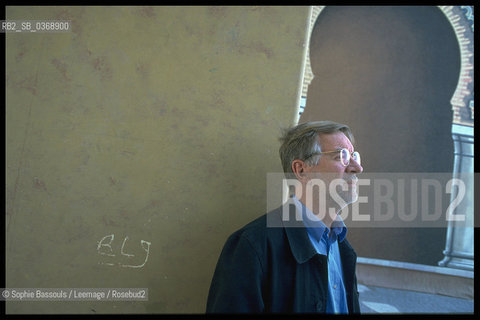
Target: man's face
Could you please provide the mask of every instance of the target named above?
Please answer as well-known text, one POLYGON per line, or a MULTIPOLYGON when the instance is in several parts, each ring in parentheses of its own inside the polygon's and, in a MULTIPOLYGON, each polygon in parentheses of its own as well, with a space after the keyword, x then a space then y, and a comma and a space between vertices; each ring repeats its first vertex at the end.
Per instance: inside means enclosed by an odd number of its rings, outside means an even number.
MULTIPOLYGON (((307 166, 305 170, 312 178, 319 177, 325 182, 326 190, 328 190, 330 182, 335 179, 341 179, 347 190, 343 190, 343 185, 336 188, 337 193, 347 204, 357 201, 358 195, 356 188, 357 173, 361 173, 363 170, 362 166, 351 158, 349 165, 344 166, 340 160, 340 152, 333 152, 335 153, 322 154, 320 157, 317 165, 307 166)), ((345 148, 351 153, 354 151, 353 145, 343 132, 337 132, 330 134, 319 134, 319 141, 322 152, 328 152, 338 150, 345 148)))

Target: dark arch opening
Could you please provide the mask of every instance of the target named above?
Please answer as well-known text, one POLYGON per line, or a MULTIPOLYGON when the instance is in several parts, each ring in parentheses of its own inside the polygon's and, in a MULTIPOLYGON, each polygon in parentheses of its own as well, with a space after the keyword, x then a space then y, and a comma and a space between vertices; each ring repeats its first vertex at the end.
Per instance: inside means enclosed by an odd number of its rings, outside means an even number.
MULTIPOLYGON (((298 123, 316 120, 331 120, 347 124, 352 128, 356 139, 356 149, 362 153, 362 164, 366 172, 453 172, 453 144, 451 135, 452 113, 450 102, 457 85, 460 69, 460 50, 453 28, 441 10, 436 7, 408 6, 327 6, 320 14, 315 24, 310 41, 310 60, 314 78, 309 86, 306 107, 298 123)), ((424 229, 353 229, 349 230, 349 238, 360 256, 435 265, 441 259, 445 243, 446 228, 424 229)))

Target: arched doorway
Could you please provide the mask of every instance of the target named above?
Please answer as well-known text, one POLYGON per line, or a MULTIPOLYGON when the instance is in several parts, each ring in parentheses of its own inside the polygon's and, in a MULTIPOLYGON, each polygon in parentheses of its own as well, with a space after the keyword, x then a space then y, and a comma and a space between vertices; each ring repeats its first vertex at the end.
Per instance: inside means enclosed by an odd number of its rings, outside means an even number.
MULTIPOLYGON (((305 110, 301 116, 299 122, 323 119, 341 122, 350 125, 357 139, 357 149, 361 152, 365 170, 372 172, 453 172, 454 148, 451 135, 452 121, 460 112, 452 113, 451 100, 463 75, 460 71, 461 63, 461 51, 457 40, 458 36, 443 11, 436 7, 397 7, 375 6, 329 7, 323 9, 314 26, 310 41, 310 64, 315 77, 308 88, 308 97, 305 110)), ((349 238, 360 256, 435 265, 443 256, 447 223, 444 228, 374 229, 349 229, 349 238)))

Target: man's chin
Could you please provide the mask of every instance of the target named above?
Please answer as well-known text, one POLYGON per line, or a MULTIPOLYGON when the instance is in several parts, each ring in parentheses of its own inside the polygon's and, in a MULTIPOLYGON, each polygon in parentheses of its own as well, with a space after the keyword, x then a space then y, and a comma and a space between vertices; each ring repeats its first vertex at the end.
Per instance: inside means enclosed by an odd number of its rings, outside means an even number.
POLYGON ((355 191, 352 195, 352 199, 350 203, 353 203, 357 201, 358 199, 358 193, 356 192, 355 191))
POLYGON ((357 201, 358 199, 358 194, 356 188, 356 186, 352 186, 354 187, 349 188, 347 192, 345 192, 342 196, 343 201, 344 199, 345 205, 345 206, 349 205, 357 201))

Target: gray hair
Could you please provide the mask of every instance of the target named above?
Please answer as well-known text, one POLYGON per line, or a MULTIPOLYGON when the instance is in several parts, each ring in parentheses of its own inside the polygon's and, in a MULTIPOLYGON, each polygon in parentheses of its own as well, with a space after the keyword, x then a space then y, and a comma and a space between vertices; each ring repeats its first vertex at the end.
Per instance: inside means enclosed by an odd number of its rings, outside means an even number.
POLYGON ((354 137, 347 125, 342 124, 331 121, 315 121, 311 122, 306 122, 284 130, 282 135, 280 138, 281 145, 279 151, 284 173, 292 173, 291 163, 297 159, 303 160, 309 165, 317 165, 320 157, 312 157, 310 156, 316 152, 321 152, 321 146, 319 145, 318 136, 320 134, 327 134, 334 133, 339 131, 345 134, 353 144, 354 142, 354 137))

